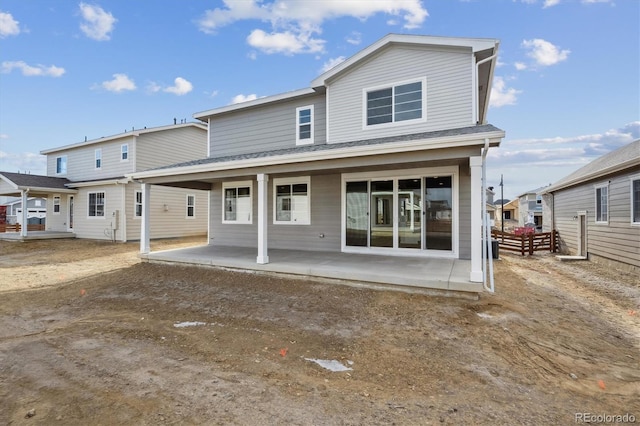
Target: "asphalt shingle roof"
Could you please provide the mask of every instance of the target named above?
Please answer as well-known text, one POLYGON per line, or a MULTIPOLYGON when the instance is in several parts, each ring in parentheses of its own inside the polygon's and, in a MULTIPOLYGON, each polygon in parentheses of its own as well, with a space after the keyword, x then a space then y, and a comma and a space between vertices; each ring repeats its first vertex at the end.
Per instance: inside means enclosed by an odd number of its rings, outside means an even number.
POLYGON ((71 182, 65 178, 28 174, 5 172, 0 171, 0 175, 1 175, 8 179, 16 185, 20 187, 45 188, 58 189, 69 189, 64 185, 71 182))

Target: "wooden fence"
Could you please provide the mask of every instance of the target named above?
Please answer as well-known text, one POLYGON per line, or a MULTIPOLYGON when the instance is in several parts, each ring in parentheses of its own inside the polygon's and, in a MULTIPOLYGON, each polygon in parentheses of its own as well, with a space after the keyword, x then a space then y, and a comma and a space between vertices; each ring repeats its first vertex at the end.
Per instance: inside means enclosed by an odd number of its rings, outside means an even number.
MULTIPOLYGON (((7 224, 0 224, 0 233, 9 232, 20 232, 21 230, 21 225, 19 224, 15 224, 11 225, 7 224)), ((43 224, 28 224, 27 229, 27 231, 44 231, 45 229, 45 225, 43 224)))
POLYGON ((554 230, 546 233, 509 233, 496 230, 492 230, 492 238, 498 241, 500 249, 509 251, 520 252, 523 257, 527 253, 532 256, 535 251, 544 251, 555 252, 559 251, 558 240, 558 231, 554 230))

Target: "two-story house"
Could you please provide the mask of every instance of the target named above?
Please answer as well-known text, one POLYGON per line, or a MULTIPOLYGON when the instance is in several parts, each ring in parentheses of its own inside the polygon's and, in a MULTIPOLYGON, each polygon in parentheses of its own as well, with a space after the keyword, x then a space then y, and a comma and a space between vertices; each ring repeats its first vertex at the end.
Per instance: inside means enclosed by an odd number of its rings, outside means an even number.
MULTIPOLYGON (((41 151, 47 158, 47 176, 24 175, 0 172, 4 182, 0 183, 0 193, 38 194, 46 196, 48 209, 46 232, 67 232, 78 238, 105 239, 122 242, 139 239, 142 213, 142 198, 140 185, 125 175, 137 172, 160 167, 179 161, 193 160, 207 155, 207 125, 202 123, 183 123, 166 126, 140 129, 41 151)), ((155 222, 150 234, 150 238, 165 238, 206 234, 208 221, 208 191, 164 186, 157 189, 158 195, 148 207, 155 222)))
MULTIPOLYGON (((209 124, 209 156, 161 169, 131 174, 134 179, 143 183, 143 207, 156 198, 148 185, 175 185, 210 190, 209 239, 210 247, 246 247, 255 250, 254 264, 270 264, 269 249, 368 255, 413 259, 470 259, 465 291, 482 291, 482 268, 482 173, 486 151, 499 145, 505 133, 486 122, 490 90, 499 44, 497 40, 390 34, 313 80, 308 88, 196 113, 195 118, 209 124)), ((143 225, 141 252, 148 253, 149 232, 143 225)), ((153 226, 154 219, 145 210, 142 221, 153 226)), ((404 284, 430 287, 429 283, 409 282, 404 284)))

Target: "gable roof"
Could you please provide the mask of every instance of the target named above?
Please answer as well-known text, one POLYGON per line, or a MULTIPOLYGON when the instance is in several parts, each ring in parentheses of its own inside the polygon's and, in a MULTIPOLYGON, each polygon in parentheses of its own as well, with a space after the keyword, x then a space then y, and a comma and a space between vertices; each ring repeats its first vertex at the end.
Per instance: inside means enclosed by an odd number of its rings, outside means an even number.
POLYGON ((70 181, 65 178, 37 175, 6 172, 0 172, 0 179, 4 181, 17 192, 24 190, 29 190, 29 192, 75 192, 77 191, 71 190, 66 186, 70 181))
POLYGON ((614 173, 636 166, 640 166, 640 138, 626 145, 596 159, 550 186, 544 189, 543 193, 548 193, 579 184, 614 173))
POLYGON ((188 127, 195 127, 203 130, 207 130, 206 124, 198 122, 191 122, 187 123, 183 123, 172 125, 162 126, 150 128, 145 128, 137 130, 127 131, 118 134, 85 141, 54 148, 46 149, 39 152, 44 155, 61 151, 73 148, 121 139, 134 137, 146 134, 188 127))

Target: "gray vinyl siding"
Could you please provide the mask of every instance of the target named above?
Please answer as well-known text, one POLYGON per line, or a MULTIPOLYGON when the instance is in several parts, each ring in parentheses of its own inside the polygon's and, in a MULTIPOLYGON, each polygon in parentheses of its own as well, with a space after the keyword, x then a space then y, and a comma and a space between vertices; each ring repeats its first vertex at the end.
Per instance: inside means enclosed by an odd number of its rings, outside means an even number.
MULTIPOLYGON (((159 132, 146 133, 137 137, 135 143, 135 151, 136 171, 138 172, 159 167, 199 159, 207 158, 207 131, 203 129, 190 126, 174 129, 170 129, 159 132)), ((130 152, 133 148, 130 145, 130 152)))
MULTIPOLYGON (((67 231, 68 211, 68 198, 69 194, 54 194, 49 195, 47 199, 47 204, 48 208, 45 228, 48 231, 65 232, 67 231), (53 201, 55 196, 60 196, 60 213, 53 213, 53 201)), ((77 194, 73 196, 77 198, 77 194)))
MULTIPOLYGON (((341 201, 341 174, 311 175, 311 225, 297 225, 273 224, 273 179, 278 176, 270 176, 268 187, 268 234, 269 248, 280 249, 293 249, 319 251, 340 251, 341 201), (321 233, 324 237, 320 238, 321 233)), ((214 185, 214 189, 211 194, 211 206, 210 241, 211 245, 228 246, 257 247, 257 182, 254 181, 252 198, 253 224, 234 224, 222 223, 222 185, 218 183, 214 185)))
MULTIPOLYGON (((150 209, 150 239, 184 237, 189 236, 206 235, 208 223, 208 191, 194 190, 151 185, 150 194, 151 198, 150 209), (195 218, 186 218, 186 198, 187 194, 195 195, 195 218)), ((141 231, 141 217, 135 217, 135 192, 141 190, 141 184, 128 184, 126 191, 126 207, 125 212, 126 216, 127 236, 127 241, 139 240, 141 231)))
POLYGON ((210 157, 218 157, 291 148, 296 146, 296 108, 312 105, 314 106, 314 144, 326 144, 325 120, 325 97, 323 93, 314 96, 237 111, 211 117, 209 122, 210 128, 210 157))
POLYGON ((391 46, 363 64, 328 84, 328 143, 336 143, 355 140, 439 130, 473 125, 473 102, 472 83, 473 75, 472 54, 470 50, 450 49, 409 48, 397 46, 391 46), (426 77, 426 122, 414 124, 399 124, 388 127, 374 127, 363 130, 363 90, 380 86, 389 85, 426 77))
POLYGON ((640 268, 640 226, 631 224, 631 204, 630 181, 632 175, 637 175, 640 169, 635 170, 613 177, 589 182, 573 187, 554 192, 553 202, 555 227, 559 232, 562 247, 568 254, 576 254, 578 249, 577 237, 579 221, 575 219, 578 211, 587 211, 587 250, 588 254, 640 268), (595 223, 596 216, 595 185, 609 181, 609 220, 607 224, 595 223))
POLYGON ((460 165, 459 172, 459 259, 471 259, 471 179, 469 165, 468 163, 460 165))
POLYGON ((131 152, 133 138, 127 137, 120 139, 102 143, 98 143, 48 154, 47 157, 47 175, 65 177, 73 181, 80 181, 102 179, 106 179, 116 177, 121 177, 134 171, 132 160, 126 161, 121 161, 121 144, 129 143, 129 156, 131 152), (63 175, 56 174, 56 158, 67 155, 67 173, 63 175), (95 149, 102 149, 102 164, 100 169, 95 169, 95 149))

